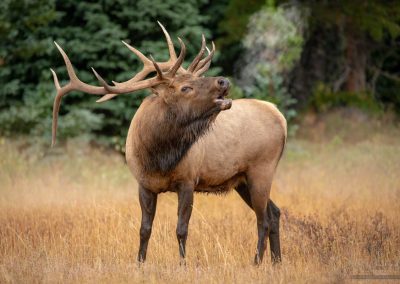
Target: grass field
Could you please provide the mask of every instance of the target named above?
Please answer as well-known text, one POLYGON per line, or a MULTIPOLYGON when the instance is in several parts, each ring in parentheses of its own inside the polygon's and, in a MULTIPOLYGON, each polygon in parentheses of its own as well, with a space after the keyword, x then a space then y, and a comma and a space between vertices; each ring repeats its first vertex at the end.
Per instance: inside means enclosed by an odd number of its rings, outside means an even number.
POLYGON ((321 134, 329 138, 308 140, 298 138, 290 141, 273 185, 272 198, 282 209, 281 230, 283 261, 282 265, 270 266, 269 253, 260 268, 252 265, 256 243, 256 230, 255 217, 234 191, 224 196, 196 195, 193 213, 189 229, 187 267, 179 266, 178 248, 175 233, 177 202, 175 194, 167 193, 160 196, 146 264, 138 268, 135 261, 139 240, 140 212, 137 196, 137 186, 120 155, 111 152, 96 150, 73 140, 64 148, 56 149, 44 156, 29 148, 25 150, 20 142, 1 139, 0 151, 0 283, 114 282, 209 283, 287 283, 352 281, 350 275, 400 275, 400 137, 398 129, 388 131, 373 130, 355 141, 350 141, 344 136, 332 136, 321 134))

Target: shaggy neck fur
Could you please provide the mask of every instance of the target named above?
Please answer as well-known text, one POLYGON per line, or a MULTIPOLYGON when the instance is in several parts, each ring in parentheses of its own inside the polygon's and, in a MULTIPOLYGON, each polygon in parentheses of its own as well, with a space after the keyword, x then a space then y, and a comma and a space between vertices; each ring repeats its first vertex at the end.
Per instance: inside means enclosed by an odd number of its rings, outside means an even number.
POLYGON ((144 115, 148 116, 142 121, 147 121, 145 127, 139 128, 138 138, 140 139, 136 152, 145 172, 152 173, 160 173, 164 176, 173 170, 187 153, 190 148, 201 136, 205 134, 216 117, 218 112, 214 109, 210 110, 197 112, 190 111, 184 112, 166 104, 158 97, 150 97, 149 108, 144 115))

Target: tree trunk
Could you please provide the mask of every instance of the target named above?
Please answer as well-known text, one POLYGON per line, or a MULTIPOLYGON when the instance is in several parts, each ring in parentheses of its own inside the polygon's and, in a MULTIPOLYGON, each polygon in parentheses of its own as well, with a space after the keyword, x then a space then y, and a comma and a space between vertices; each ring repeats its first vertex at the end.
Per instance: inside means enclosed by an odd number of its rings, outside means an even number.
POLYGON ((345 29, 346 35, 346 49, 345 51, 346 63, 349 69, 348 75, 344 83, 344 90, 348 92, 364 92, 367 86, 366 81, 367 54, 364 43, 364 37, 353 30, 354 29, 350 22, 345 29))

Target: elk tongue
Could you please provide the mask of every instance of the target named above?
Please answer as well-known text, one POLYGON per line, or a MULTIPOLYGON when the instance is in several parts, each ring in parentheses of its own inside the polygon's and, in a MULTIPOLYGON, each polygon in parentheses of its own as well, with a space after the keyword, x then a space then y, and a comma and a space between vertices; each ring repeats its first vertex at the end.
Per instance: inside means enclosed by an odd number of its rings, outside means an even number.
POLYGON ((232 100, 230 99, 218 99, 216 102, 220 109, 222 110, 226 110, 231 108, 232 104, 232 100))

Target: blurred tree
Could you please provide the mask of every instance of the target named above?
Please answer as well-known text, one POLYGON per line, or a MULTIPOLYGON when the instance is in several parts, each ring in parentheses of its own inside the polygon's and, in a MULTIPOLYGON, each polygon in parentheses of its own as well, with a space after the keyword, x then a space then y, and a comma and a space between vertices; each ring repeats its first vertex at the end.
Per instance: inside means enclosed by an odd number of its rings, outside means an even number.
POLYGON ((225 75, 232 75, 234 72, 234 63, 237 62, 244 50, 242 43, 242 39, 245 35, 247 31, 247 27, 250 16, 259 10, 266 4, 266 0, 250 0, 246 1, 238 0, 230 0, 224 12, 224 15, 222 19, 219 23, 218 32, 219 38, 218 36, 217 44, 223 52, 222 53, 219 62, 223 70, 225 75))
MULTIPOLYGON (((0 85, 0 135, 28 134, 50 140, 52 104, 55 92, 49 68, 54 68, 63 84, 63 79, 68 79, 62 58, 52 42, 55 39, 66 51, 83 81, 93 84, 98 84, 88 67, 93 66, 108 80, 124 81, 131 77, 142 65, 135 57, 120 41, 124 40, 131 43, 146 54, 153 54, 157 60, 167 59, 168 54, 164 36, 156 21, 160 20, 167 28, 174 39, 178 35, 184 39, 188 49, 187 60, 191 59, 200 47, 202 32, 209 38, 213 35, 205 26, 210 17, 201 13, 201 9, 207 4, 208 0, 189 0, 184 2, 176 0, 133 1, 127 0, 78 1, 70 0, 59 1, 51 0, 3 0, 0 5, 0 85)), ((59 128, 59 139, 82 134, 96 134, 96 140, 114 144, 121 148, 123 144, 130 120, 146 93, 142 92, 131 95, 123 95, 106 103, 96 105, 94 96, 80 93, 65 96, 60 113, 59 128)))
MULTIPOLYGON (((359 93, 366 93, 376 94, 376 90, 383 90, 379 87, 382 75, 398 82, 398 75, 392 73, 389 77, 387 73, 394 71, 385 69, 388 59, 398 48, 396 41, 400 34, 400 6, 398 1, 359 0, 351 1, 340 0, 330 1, 323 1, 305 0, 295 2, 310 10, 309 24, 309 36, 305 46, 300 65, 296 68, 291 88, 293 93, 299 96, 300 101, 311 94, 316 83, 322 82, 328 85, 332 92, 344 91, 349 95, 359 93)), ((293 1, 280 1, 280 3, 293 3, 293 1)), ((376 98, 380 98, 378 93, 376 98)))
POLYGON ((299 59, 301 54, 303 45, 304 17, 301 10, 294 6, 276 7, 272 2, 263 7, 259 12, 253 14, 250 18, 247 32, 243 40, 245 50, 243 58, 240 62, 241 69, 238 78, 238 84, 243 90, 242 96, 250 98, 255 98, 269 101, 275 103, 284 114, 287 120, 291 120, 297 114, 293 106, 295 101, 288 91, 287 84, 288 75, 299 59))
POLYGON ((347 76, 343 81, 343 87, 345 91, 352 92, 366 91, 367 87, 367 68, 371 45, 370 41, 381 42, 388 37, 394 39, 400 35, 400 6, 397 1, 359 0, 352 1, 338 0, 336 1, 304 1, 311 11, 311 20, 316 25, 336 25, 343 36, 344 43, 345 71, 347 76))
POLYGON ((51 108, 51 99, 48 95, 48 104, 43 97, 45 92, 43 85, 38 89, 39 78, 43 75, 44 71, 48 73, 49 61, 47 58, 50 56, 51 39, 47 36, 45 31, 49 23, 53 21, 57 18, 54 2, 45 0, 31 1, 8 1, 8 0, 0 2, 0 59, 1 63, 0 72, 0 122, 0 133, 4 135, 9 135, 19 133, 29 133, 41 119, 45 119, 42 109, 51 108), (32 102, 39 98, 36 104, 32 102))
POLYGON ((375 97, 380 101, 386 105, 393 106, 396 111, 400 114, 400 42, 400 37, 394 41, 390 40, 384 45, 372 52, 371 56, 374 60, 374 65, 370 66, 371 78, 370 80, 371 88, 374 92, 375 97))

